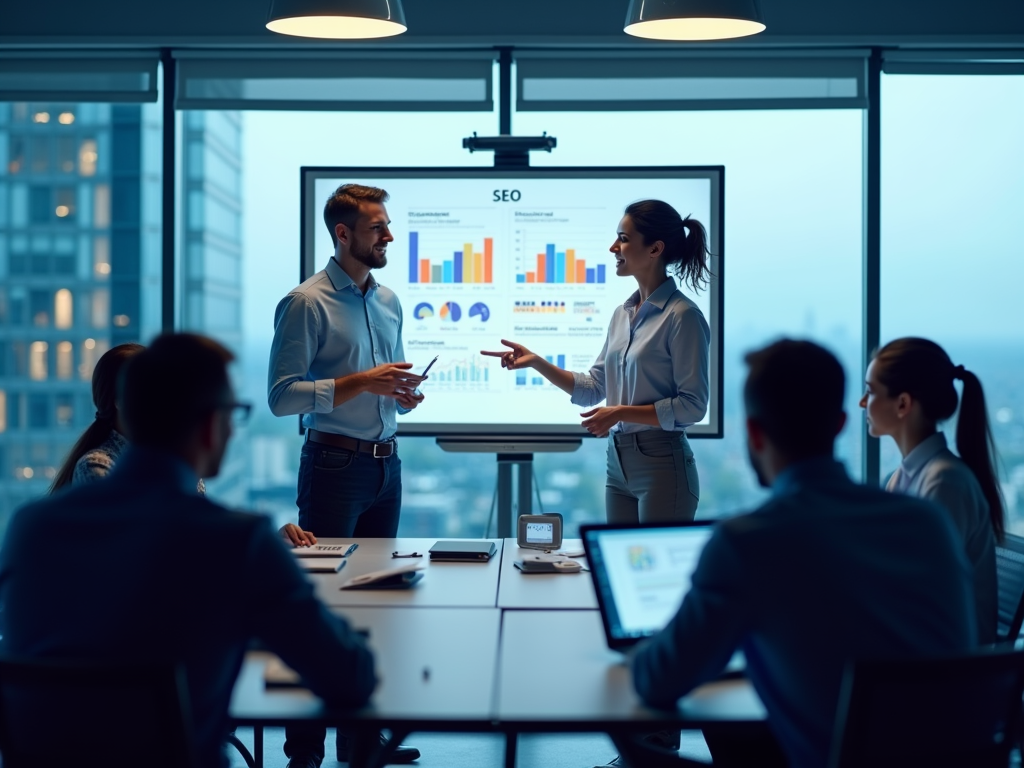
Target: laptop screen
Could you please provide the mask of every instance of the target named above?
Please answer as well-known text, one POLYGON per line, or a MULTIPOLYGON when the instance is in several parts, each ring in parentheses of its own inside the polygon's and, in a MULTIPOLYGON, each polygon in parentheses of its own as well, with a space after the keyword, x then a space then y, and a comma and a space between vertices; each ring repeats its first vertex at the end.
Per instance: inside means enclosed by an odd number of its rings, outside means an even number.
POLYGON ((612 526, 584 526, 581 530, 609 644, 613 648, 625 647, 662 630, 676 613, 690 587, 692 575, 704 546, 714 530, 711 524, 702 524, 616 527, 612 526))

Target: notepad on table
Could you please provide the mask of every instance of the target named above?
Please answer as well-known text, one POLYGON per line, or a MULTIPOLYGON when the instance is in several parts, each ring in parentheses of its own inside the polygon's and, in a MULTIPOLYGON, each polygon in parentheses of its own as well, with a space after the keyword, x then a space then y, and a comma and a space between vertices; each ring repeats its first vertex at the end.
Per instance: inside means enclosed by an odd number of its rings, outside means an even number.
POLYGON ((359 547, 354 543, 344 543, 342 544, 319 544, 303 547, 295 547, 291 550, 295 556, 301 558, 316 558, 321 557, 336 558, 345 557, 351 554, 359 547))
POLYGON ((309 573, 338 573, 346 564, 346 560, 340 557, 328 558, 314 557, 316 558, 302 558, 298 559, 299 566, 305 571, 309 573))

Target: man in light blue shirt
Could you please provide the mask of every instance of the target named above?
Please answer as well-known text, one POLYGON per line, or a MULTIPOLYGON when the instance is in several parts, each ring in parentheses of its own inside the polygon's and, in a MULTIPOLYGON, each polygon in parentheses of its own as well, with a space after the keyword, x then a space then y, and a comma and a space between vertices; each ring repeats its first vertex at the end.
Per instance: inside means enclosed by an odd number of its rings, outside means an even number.
MULTIPOLYGON (((411 364, 404 362, 401 305, 393 292, 375 281, 370 271, 387 265, 386 248, 393 239, 384 203, 389 197, 383 189, 347 184, 337 188, 325 205, 324 218, 336 250, 328 265, 288 294, 277 306, 268 380, 268 402, 275 416, 301 415, 308 434, 300 456, 297 501, 300 527, 319 537, 396 537, 398 528, 402 490, 401 464, 395 443, 396 414, 416 408, 424 398, 416 389, 424 378, 411 372, 411 364)), ((292 768, 316 768, 323 757, 324 728, 303 726, 287 728, 285 748, 292 768)), ((400 747, 392 759, 407 762, 420 757, 416 749, 400 747)), ((347 760, 345 739, 339 735, 339 760, 347 760)))

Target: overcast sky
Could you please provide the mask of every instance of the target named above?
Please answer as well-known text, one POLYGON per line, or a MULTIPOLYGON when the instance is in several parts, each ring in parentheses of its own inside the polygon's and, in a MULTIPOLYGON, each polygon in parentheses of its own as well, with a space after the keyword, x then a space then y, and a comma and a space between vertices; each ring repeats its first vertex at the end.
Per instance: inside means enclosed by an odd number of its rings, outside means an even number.
MULTIPOLYGON (((860 111, 787 111, 656 113, 528 113, 514 115, 513 132, 525 136, 546 131, 560 142, 551 155, 535 154, 534 165, 724 165, 726 169, 725 334, 757 335, 784 333, 859 339, 861 302, 862 165, 863 117, 860 111)), ((1024 203, 1024 77, 884 77, 883 94, 883 340, 912 333, 951 341, 967 339, 1024 341, 1024 238, 1021 234, 1024 203)), ((247 343, 270 342, 275 303, 299 281, 299 169, 302 165, 417 166, 491 165, 489 153, 471 155, 460 147, 462 136, 497 133, 497 117, 486 113, 407 114, 247 112, 244 116, 244 318, 247 343)), ((601 235, 614 236, 615 220, 601 235)))

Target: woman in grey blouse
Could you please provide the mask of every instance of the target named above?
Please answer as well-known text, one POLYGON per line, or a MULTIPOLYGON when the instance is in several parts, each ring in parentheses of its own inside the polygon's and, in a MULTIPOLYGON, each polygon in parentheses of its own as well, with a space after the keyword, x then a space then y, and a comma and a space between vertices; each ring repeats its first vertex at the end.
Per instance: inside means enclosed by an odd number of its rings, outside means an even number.
POLYGON ((861 401, 871 436, 892 436, 904 460, 888 482, 887 490, 930 499, 948 511, 964 541, 967 556, 973 565, 980 642, 995 642, 998 616, 995 545, 1004 535, 1004 508, 994 468, 995 449, 988 422, 983 390, 979 379, 961 365, 954 366, 946 352, 931 340, 907 337, 890 342, 877 352, 866 373, 866 391, 861 401), (964 382, 956 433, 956 445, 959 457, 948 449, 944 435, 937 425, 953 416, 959 406, 954 380, 964 382))
POLYGON ((532 368, 569 395, 573 404, 590 408, 582 414, 584 428, 597 437, 608 436, 606 496, 607 517, 610 522, 649 522, 693 519, 699 499, 699 484, 695 460, 684 430, 704 418, 709 400, 709 326, 696 304, 680 292, 669 270, 696 292, 705 288, 709 277, 707 235, 700 222, 680 214, 663 201, 647 200, 629 204, 619 224, 617 236, 609 250, 615 255, 616 275, 636 278, 637 290, 613 313, 602 352, 588 372, 572 372, 561 369, 516 342, 501 340, 511 350, 481 353, 501 358, 502 367, 512 369, 532 368))

